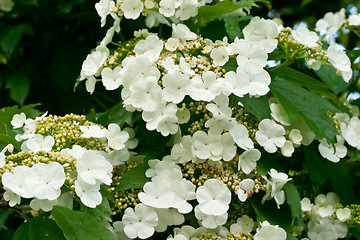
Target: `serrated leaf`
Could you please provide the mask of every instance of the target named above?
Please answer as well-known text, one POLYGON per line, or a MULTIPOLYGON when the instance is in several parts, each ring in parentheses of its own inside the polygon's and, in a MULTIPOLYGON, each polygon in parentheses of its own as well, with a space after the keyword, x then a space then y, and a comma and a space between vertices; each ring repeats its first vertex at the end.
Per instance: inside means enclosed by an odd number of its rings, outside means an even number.
POLYGON ((114 240, 114 237, 112 233, 102 225, 98 218, 87 213, 82 212, 78 211, 74 211, 70 209, 58 206, 54 206, 54 207, 51 213, 57 224, 63 232, 66 239, 69 240, 114 240))
POLYGON ((337 101, 337 97, 333 94, 330 88, 326 85, 315 79, 306 74, 296 70, 289 67, 285 67, 280 69, 276 76, 275 80, 284 80, 292 82, 299 85, 320 95, 330 99, 334 101, 337 101))
POLYGON ((54 221, 50 219, 41 219, 35 218, 24 223, 18 228, 14 235, 13 240, 50 240, 48 239, 55 240, 63 240, 65 239, 63 234, 60 228, 56 225, 55 221, 54 221))
POLYGON ((101 204, 97 205, 96 208, 90 208, 82 204, 81 205, 81 210, 86 213, 90 214, 93 216, 97 217, 99 221, 102 221, 104 218, 104 216, 109 216, 113 213, 112 212, 108 201, 109 200, 103 197, 101 204))
POLYGON ((283 189, 285 193, 286 198, 286 202, 287 202, 290 208, 292 215, 292 225, 295 225, 305 227, 305 225, 302 220, 301 213, 301 208, 300 197, 298 192, 294 184, 290 182, 288 182, 284 185, 283 189))
POLYGON ((339 134, 330 117, 326 115, 325 110, 338 111, 332 104, 320 96, 292 82, 284 80, 277 79, 277 81, 273 81, 270 85, 271 92, 275 95, 287 113, 291 121, 293 121, 299 116, 303 117, 310 128, 316 135, 320 139, 326 138, 328 142, 335 142, 335 137, 339 134))
POLYGON ((30 81, 28 77, 24 73, 20 72, 12 75, 11 76, 11 77, 7 79, 5 88, 10 90, 10 98, 20 105, 23 105, 25 100, 27 97, 29 93, 30 89, 30 81))
POLYGON ((328 65, 324 64, 323 64, 319 70, 315 71, 315 72, 320 79, 324 82, 337 94, 346 89, 350 84, 350 82, 348 83, 344 81, 342 77, 336 74, 336 70, 332 67, 328 65))
POLYGON ((129 171, 124 173, 124 174, 120 180, 120 184, 115 188, 114 192, 121 191, 119 190, 137 189, 142 188, 145 183, 151 180, 144 175, 146 171, 149 167, 147 162, 145 162, 133 168, 129 171))
POLYGON ((213 5, 206 5, 199 8, 197 17, 198 21, 198 25, 199 27, 203 26, 209 22, 215 20, 215 19, 240 8, 242 7, 238 5, 229 0, 225 0, 213 5))
POLYGON ((257 118, 260 120, 267 119, 271 118, 270 117, 271 110, 270 109, 268 98, 267 96, 262 96, 257 98, 255 97, 250 98, 249 95, 245 95, 244 97, 240 98, 240 102, 243 104, 245 108, 257 118))
POLYGON ((331 162, 326 159, 322 158, 317 151, 315 145, 310 145, 312 146, 307 147, 305 153, 305 160, 303 163, 304 168, 308 171, 310 176, 313 181, 316 188, 320 187, 327 181, 331 184, 335 192, 340 199, 343 204, 348 204, 356 202, 356 199, 354 194, 354 190, 352 186, 353 181, 351 180, 348 169, 346 167, 343 161, 336 163, 331 162))

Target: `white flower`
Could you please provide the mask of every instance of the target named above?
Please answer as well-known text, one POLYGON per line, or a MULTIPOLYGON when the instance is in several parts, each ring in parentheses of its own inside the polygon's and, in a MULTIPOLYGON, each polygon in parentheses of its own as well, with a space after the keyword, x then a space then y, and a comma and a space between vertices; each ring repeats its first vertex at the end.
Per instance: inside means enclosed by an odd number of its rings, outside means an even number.
POLYGON ((221 143, 221 135, 216 135, 208 134, 203 131, 196 131, 193 136, 193 151, 196 156, 202 159, 207 159, 211 158, 212 154, 216 156, 221 154, 223 150, 223 147, 221 143))
POLYGON ((303 140, 303 138, 301 134, 300 130, 296 129, 292 129, 289 134, 289 136, 288 136, 290 141, 295 145, 300 145, 302 140, 303 140))
POLYGON ((226 223, 228 217, 228 213, 226 212, 220 215, 204 214, 206 213, 202 212, 199 206, 200 205, 196 206, 194 210, 196 218, 201 221, 201 225, 205 227, 210 229, 214 229, 226 223))
POLYGON ((4 200, 9 202, 9 206, 12 207, 18 204, 20 204, 21 200, 20 196, 10 190, 6 190, 4 193, 3 198, 4 196, 4 200))
POLYGON ((115 2, 111 0, 100 0, 99 2, 95 4, 95 8, 98 14, 101 18, 101 27, 103 27, 104 26, 106 22, 106 18, 108 14, 110 14, 113 9, 115 5, 115 2))
POLYGON ((360 14, 354 14, 350 15, 348 19, 350 27, 351 26, 359 26, 360 24, 360 14))
POLYGON ((92 76, 97 74, 99 69, 103 64, 106 60, 109 55, 109 50, 104 46, 100 46, 102 45, 98 46, 94 52, 90 54, 88 54, 85 60, 82 65, 82 73, 85 74, 81 76, 83 77, 88 76, 92 76))
POLYGON ((30 207, 34 210, 39 211, 40 209, 46 212, 48 212, 52 210, 53 206, 57 204, 57 199, 53 200, 43 199, 33 199, 30 203, 30 207))
POLYGON ((254 236, 254 240, 285 240, 287 236, 286 231, 280 227, 271 225, 267 222, 266 221, 262 223, 262 227, 260 229, 254 236))
POLYGON ((35 135, 26 141, 22 144, 22 150, 28 150, 33 152, 37 152, 42 150, 45 151, 51 151, 52 147, 55 143, 55 141, 53 137, 51 136, 47 136, 45 137, 40 134, 35 134, 35 135))
POLYGON ((26 117, 25 113, 21 112, 20 114, 15 114, 12 119, 11 124, 12 124, 14 129, 20 128, 21 127, 25 124, 26 118, 26 117))
POLYGON ((61 150, 60 152, 65 154, 71 156, 75 157, 77 159, 81 158, 83 154, 87 151, 87 149, 78 145, 74 145, 73 144, 72 149, 66 148, 61 150))
POLYGON ((159 132, 164 136, 168 136, 170 134, 175 134, 178 130, 179 129, 177 124, 178 120, 178 119, 176 115, 177 112, 177 108, 175 104, 171 103, 170 103, 166 105, 164 104, 160 105, 156 110, 152 111, 143 111, 142 116, 143 120, 147 122, 146 124, 146 128, 151 131, 156 129, 159 132))
POLYGON ((360 149, 360 121, 358 117, 352 117, 349 121, 348 123, 341 122, 340 127, 342 135, 350 146, 357 148, 359 151, 360 149))
POLYGON ((330 45, 327 51, 328 57, 328 59, 335 69, 341 72, 341 74, 345 82, 349 82, 352 76, 351 62, 347 55, 346 55, 344 51, 340 50, 335 44, 332 38, 330 40, 330 45))
POLYGON ((180 103, 184 98, 190 91, 192 86, 192 84, 188 76, 182 73, 167 73, 163 78, 162 82, 164 87, 163 91, 163 95, 164 99, 170 102, 172 102, 176 104, 180 103))
POLYGON ((170 17, 174 15, 175 13, 175 0, 161 0, 159 4, 160 8, 159 9, 159 13, 160 13, 166 17, 170 17))
POLYGON ((244 152, 239 156, 238 169, 239 170, 241 169, 245 174, 249 174, 256 166, 256 162, 260 159, 261 155, 261 152, 257 149, 249 149, 244 152))
POLYGON ((269 91, 270 90, 268 86, 271 82, 271 79, 269 73, 262 68, 255 64, 251 64, 251 62, 247 62, 237 68, 236 72, 239 74, 240 72, 244 72, 247 76, 243 78, 240 80, 239 78, 239 88, 242 88, 247 94, 248 92, 250 96, 259 96, 266 95, 269 91))
POLYGON ((76 194, 80 197, 81 202, 88 207, 93 208, 94 208, 102 202, 102 196, 100 192, 100 184, 88 184, 80 179, 76 180, 75 181, 75 190, 76 194))
POLYGON ((311 212, 313 208, 313 204, 311 203, 310 199, 309 199, 305 197, 305 198, 302 199, 300 203, 301 203, 301 211, 306 212, 311 212))
POLYGON ((215 73, 211 71, 207 71, 202 74, 201 78, 198 76, 192 78, 193 87, 190 92, 190 94, 189 94, 191 98, 197 101, 211 101, 217 96, 221 94, 221 87, 220 82, 217 77, 215 73))
POLYGON ((225 214, 229 208, 229 205, 231 201, 231 194, 230 190, 217 179, 207 179, 205 183, 196 190, 196 198, 199 203, 199 208, 204 214, 211 215, 219 216, 225 214))
POLYGON ((20 196, 25 198, 29 198, 33 197, 33 193, 31 191, 28 187, 27 183, 26 178, 31 173, 31 169, 27 166, 16 166, 11 174, 11 172, 5 172, 2 177, 2 184, 5 190, 9 190, 13 193, 20 196))
POLYGON ((310 29, 303 27, 299 27, 295 30, 292 30, 291 34, 296 41, 305 46, 311 48, 317 47, 318 45, 317 40, 318 42, 319 38, 317 34, 314 32, 308 30, 310 29))
POLYGON ((234 46, 234 48, 235 52, 239 54, 236 58, 238 66, 241 66, 246 63, 249 62, 252 64, 256 64, 260 67, 265 67, 267 63, 268 56, 265 50, 261 48, 258 47, 250 42, 243 39, 242 39, 235 41, 234 46))
POLYGON ((148 35, 145 39, 141 40, 135 45, 133 52, 137 54, 135 55, 144 55, 148 57, 152 62, 156 61, 158 59, 163 48, 163 41, 159 39, 159 37, 154 34, 150 34, 152 35, 148 35))
POLYGON ((198 5, 198 0, 182 0, 181 2, 180 9, 177 10, 175 16, 176 18, 180 18, 181 21, 183 21, 195 16, 198 14, 198 8, 197 3, 198 5))
POLYGON ((125 225, 124 230, 125 234, 131 239, 139 237, 141 239, 145 239, 150 237, 154 234, 156 225, 158 224, 158 217, 155 211, 151 208, 145 205, 140 203, 135 206, 135 211, 131 208, 127 208, 124 213, 122 220, 123 224, 125 225))
POLYGON ((226 48, 222 46, 213 49, 210 55, 211 59, 213 60, 213 64, 216 66, 222 66, 226 64, 228 62, 229 58, 228 53, 226 48))
POLYGON ((76 169, 78 173, 78 177, 83 181, 88 184, 94 185, 100 182, 109 185, 112 181, 111 176, 112 178, 112 172, 113 168, 110 162, 106 160, 106 158, 98 153, 94 151, 89 150, 82 155, 82 157, 78 159, 76 165, 76 169))
POLYGON ((255 186, 255 182, 251 179, 243 179, 239 184, 239 188, 237 192, 237 195, 240 201, 245 202, 247 198, 253 194, 253 191, 255 186))
POLYGON ((190 119, 190 111, 187 109, 178 108, 176 115, 178 119, 178 123, 181 124, 187 123, 190 119))
POLYGON ((185 25, 180 23, 181 24, 174 25, 176 24, 172 24, 172 37, 178 39, 182 41, 191 40, 193 40, 197 38, 197 36, 195 33, 191 32, 189 28, 185 25))
POLYGON ((120 8, 124 13, 124 17, 128 19, 134 19, 134 20, 138 18, 143 10, 144 7, 142 2, 139 0, 124 0, 120 8))
POLYGON ((105 137, 106 133, 106 129, 102 129, 100 126, 96 125, 92 125, 88 126, 80 126, 80 130, 84 133, 80 136, 82 137, 87 138, 95 137, 93 138, 101 138, 105 137))
POLYGON ((268 53, 272 52, 276 47, 277 45, 277 41, 275 38, 279 35, 278 24, 271 20, 260 19, 259 17, 253 17, 248 25, 243 29, 244 39, 255 44, 266 51, 268 53))
POLYGON ((295 149, 291 141, 287 140, 286 140, 283 146, 280 148, 281 150, 282 155, 286 157, 291 157, 295 149))
POLYGON ((140 201, 148 206, 154 207, 157 208, 170 208, 175 200, 176 194, 173 189, 173 187, 171 183, 171 181, 166 181, 166 179, 162 178, 161 179, 165 181, 148 182, 143 185, 143 191, 138 194, 140 201))
POLYGON ((234 122, 233 125, 229 131, 230 135, 234 138, 233 139, 238 146, 243 149, 246 150, 254 148, 254 144, 252 140, 249 137, 248 131, 246 127, 243 125, 236 122, 234 122))
POLYGON ((171 157, 178 161, 177 162, 181 163, 185 163, 191 161, 195 162, 197 158, 195 154, 194 153, 193 141, 191 136, 187 135, 185 136, 183 136, 180 142, 174 145, 171 151, 171 157))
POLYGON ((251 218, 246 215, 242 215, 242 217, 237 219, 237 222, 232 224, 230 227, 230 232, 245 233, 249 233, 253 230, 254 226, 254 222, 252 218, 251 218))
POLYGON ((60 196, 61 192, 60 188, 62 187, 65 181, 65 175, 64 168, 57 162, 50 162, 49 164, 39 163, 36 164, 32 167, 30 172, 26 178, 26 183, 28 187, 36 198, 41 199, 55 200, 60 196))
POLYGON ((276 124, 273 120, 267 119, 263 119, 259 124, 258 128, 259 130, 255 133, 255 137, 257 141, 267 152, 272 153, 276 152, 277 148, 277 147, 281 147, 285 144, 286 138, 284 137, 285 133, 285 129, 280 125, 276 124))
POLYGON ((131 239, 127 237, 124 231, 124 226, 125 226, 121 221, 117 221, 113 223, 113 227, 114 229, 113 233, 115 240, 129 240, 131 239))
POLYGON ((114 123, 112 123, 108 125, 108 130, 106 134, 106 138, 108 139, 108 145, 115 150, 120 150, 124 148, 125 148, 125 143, 129 138, 129 134, 125 131, 121 131, 120 126, 114 123))
POLYGON ((322 139, 318 147, 320 154, 325 158, 332 162, 339 162, 341 157, 342 158, 345 157, 347 153, 347 149, 344 145, 344 143, 345 139, 340 135, 337 135, 337 142, 334 146, 327 143, 326 139, 322 139), (334 148, 335 146, 335 150, 334 148))
POLYGON ((170 38, 166 41, 165 45, 165 49, 172 52, 176 50, 180 44, 180 41, 178 39, 174 38, 170 38))
POLYGON ((336 211, 336 215, 338 219, 342 222, 345 222, 351 218, 351 212, 349 208, 345 208, 341 209, 337 209, 336 211))
POLYGON ((121 73, 122 68, 121 67, 117 67, 114 69, 113 70, 107 67, 103 69, 101 73, 102 81, 103 84, 106 90, 114 90, 118 88, 122 83, 123 81, 121 73))
POLYGON ((156 211, 158 218, 158 223, 156 227, 155 228, 156 232, 164 232, 167 228, 167 226, 178 225, 182 224, 185 220, 184 216, 175 209, 171 208, 169 209, 165 209, 159 208, 154 210, 156 211))
POLYGON ((268 189, 271 189, 271 191, 267 191, 262 200, 262 202, 263 202, 268 199, 274 198, 277 204, 277 207, 280 208, 280 205, 284 203, 285 199, 285 193, 282 189, 285 184, 292 179, 287 177, 289 176, 288 175, 284 173, 278 172, 274 169, 269 170, 270 180, 263 176, 263 178, 267 181, 268 189))
POLYGON ((324 15, 324 18, 320 19, 316 22, 316 26, 315 30, 318 31, 325 31, 325 34, 330 35, 338 31, 344 22, 345 16, 345 10, 343 7, 340 11, 335 13, 329 12, 324 15))

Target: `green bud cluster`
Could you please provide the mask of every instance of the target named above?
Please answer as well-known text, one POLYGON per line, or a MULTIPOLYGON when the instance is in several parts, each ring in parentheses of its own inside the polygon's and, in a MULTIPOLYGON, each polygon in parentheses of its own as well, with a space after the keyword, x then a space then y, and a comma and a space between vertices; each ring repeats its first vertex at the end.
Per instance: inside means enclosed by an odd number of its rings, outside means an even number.
POLYGON ((352 217, 352 221, 355 222, 353 223, 360 226, 360 205, 356 204, 351 204, 345 207, 348 207, 350 209, 352 217))
POLYGON ((232 161, 228 162, 222 162, 222 165, 211 165, 207 163, 202 163, 196 164, 190 162, 182 165, 183 176, 197 186, 202 186, 205 181, 212 178, 217 179, 228 187, 232 192, 236 193, 240 182, 245 179, 249 178, 255 180, 255 188, 254 193, 256 193, 260 190, 266 190, 266 181, 262 177, 257 175, 256 169, 250 173, 246 174, 241 171, 233 170, 238 168, 236 166, 238 159, 238 154, 232 161))
MULTIPOLYGON (((237 233, 233 232, 228 234, 226 239, 229 240, 252 240, 254 239, 253 235, 244 233, 237 233)), ((204 233, 199 237, 195 239, 200 240, 219 240, 224 239, 219 236, 213 233, 204 233)))
POLYGON ((230 103, 230 107, 231 107, 233 112, 232 115, 233 116, 235 117, 239 124, 243 124, 247 129, 249 133, 249 137, 253 140, 252 141, 256 143, 256 141, 255 134, 258 129, 259 120, 246 109, 238 105, 236 104, 238 103, 230 103))
MULTIPOLYGON (((37 134, 41 134, 45 136, 51 135, 55 140, 55 144, 53 147, 54 150, 59 151, 65 148, 71 148, 75 144, 86 148, 89 150, 106 150, 105 148, 106 144, 95 138, 87 138, 81 137, 82 133, 79 126, 86 126, 95 125, 95 123, 86 120, 86 117, 83 115, 76 115, 71 113, 63 116, 50 115, 38 121, 36 132, 37 134)), ((99 125, 102 129, 104 127, 99 125)))
POLYGON ((307 170, 296 171, 294 170, 289 170, 288 175, 290 177, 293 179, 292 181, 298 190, 299 193, 301 198, 307 197, 308 198, 312 200, 314 200, 316 196, 317 193, 314 191, 314 187, 311 181, 307 170))

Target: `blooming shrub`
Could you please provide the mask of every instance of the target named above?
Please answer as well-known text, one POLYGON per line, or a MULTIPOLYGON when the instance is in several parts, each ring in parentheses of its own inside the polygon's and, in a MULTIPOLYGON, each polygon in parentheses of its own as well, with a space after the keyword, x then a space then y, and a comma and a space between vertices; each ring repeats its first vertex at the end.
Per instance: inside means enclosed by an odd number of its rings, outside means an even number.
POLYGON ((104 113, 93 113, 86 116, 73 114, 62 116, 38 114, 33 106, 4 108, 0 114, 2 139, 6 144, 0 154, 0 172, 2 179, 2 203, 27 219, 15 233, 14 238, 53 236, 60 239, 165 239, 183 240, 204 239, 247 239, 262 240, 359 238, 359 197, 353 188, 358 182, 349 169, 358 167, 360 144, 359 108, 339 95, 359 76, 359 70, 353 70, 359 56, 349 58, 333 34, 344 28, 359 35, 359 14, 346 15, 344 8, 336 13, 328 13, 316 23, 315 32, 301 26, 294 28, 286 27, 273 20, 249 15, 257 1, 160 0, 125 0, 121 1, 101 0, 94 5, 103 28, 111 20, 112 25, 100 43, 84 60, 77 85, 84 84, 89 94, 95 94, 98 88, 120 92, 122 101, 104 113), (236 37, 211 40, 196 31, 217 18, 227 19, 242 18, 249 20, 236 37), (134 37, 120 42, 112 41, 121 30, 121 21, 143 20, 148 29, 139 29, 133 33, 134 37), (159 25, 168 30, 168 37, 148 30, 159 25))

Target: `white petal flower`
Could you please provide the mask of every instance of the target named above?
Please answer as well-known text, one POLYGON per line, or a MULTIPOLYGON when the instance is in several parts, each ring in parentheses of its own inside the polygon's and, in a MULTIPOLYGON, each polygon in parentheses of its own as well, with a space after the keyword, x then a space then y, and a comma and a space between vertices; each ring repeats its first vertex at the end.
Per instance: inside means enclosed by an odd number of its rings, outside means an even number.
POLYGON ((333 41, 331 38, 330 45, 327 51, 328 57, 329 62, 334 66, 334 68, 341 72, 341 74, 345 82, 349 82, 352 76, 351 62, 349 58, 345 53, 345 52, 338 48, 333 41))
POLYGON ((24 142, 22 147, 24 147, 27 149, 21 149, 24 150, 28 150, 33 152, 37 152, 42 150, 45 151, 51 151, 52 147, 55 143, 55 141, 53 137, 51 136, 47 136, 45 137, 39 134, 35 134, 33 137, 24 142))
POLYGON ((359 26, 360 24, 360 14, 353 14, 351 15, 350 15, 348 19, 349 21, 349 25, 352 26, 359 26))
POLYGON ((221 87, 220 82, 217 77, 215 73, 211 71, 207 71, 202 74, 201 79, 200 77, 196 77, 192 78, 193 86, 193 87, 189 94, 191 98, 197 101, 211 101, 217 96, 221 94, 221 87))
POLYGON ((159 9, 159 13, 160 13, 166 17, 170 17, 174 15, 175 13, 175 0, 161 0, 159 4, 160 8, 159 9))
POLYGON ((57 162, 50 162, 49 164, 39 163, 35 164, 31 169, 29 174, 26 178, 27 185, 36 198, 41 199, 55 200, 60 196, 61 192, 60 188, 62 187, 65 181, 65 175, 64 168, 57 162))
POLYGON ((228 217, 228 213, 226 212, 220 215, 216 215, 206 214, 203 212, 201 210, 199 206, 200 205, 196 206, 194 210, 196 218, 201 221, 201 225, 205 227, 210 229, 214 229, 226 223, 228 217))
POLYGON ((100 192, 100 184, 88 184, 80 179, 76 180, 75 181, 75 190, 76 194, 80 197, 81 202, 88 207, 93 208, 94 208, 102 202, 102 196, 100 192))
POLYGON ((108 146, 115 150, 120 150, 124 148, 125 148, 125 143, 129 138, 129 134, 125 131, 121 131, 120 126, 114 123, 112 123, 108 125, 108 132, 106 133, 106 137, 108 140, 108 146))
POLYGON ((242 217, 237 219, 237 222, 232 224, 230 227, 230 232, 245 233, 249 233, 253 230, 254 226, 254 222, 253 219, 246 215, 242 215, 242 217))
POLYGON ((254 190, 255 184, 255 182, 251 179, 243 179, 239 184, 239 188, 237 194, 238 197, 240 201, 245 202, 248 197, 252 195, 254 190))
POLYGON ((226 64, 228 62, 229 58, 228 53, 226 48, 222 46, 213 49, 210 55, 211 59, 213 60, 213 64, 216 66, 222 66, 226 64))
POLYGON ((261 152, 257 149, 249 149, 244 152, 239 156, 238 169, 239 170, 241 169, 245 174, 249 174, 256 166, 256 162, 260 159, 261 155, 261 152))
POLYGON ((84 133, 80 136, 82 137, 87 138, 95 137, 93 138, 104 138, 106 134, 106 129, 102 129, 99 125, 92 125, 88 126, 80 126, 80 130, 84 133))
POLYGON ((178 39, 174 38, 170 38, 166 41, 165 46, 166 50, 170 51, 172 52, 176 50, 180 44, 180 41, 178 39))
POLYGON ((14 129, 20 128, 21 127, 25 124, 26 118, 25 112, 24 114, 23 112, 19 114, 15 114, 12 119, 11 123, 14 129))
POLYGON ((124 0, 120 8, 124 13, 124 17, 128 19, 134 19, 134 20, 138 18, 143 10, 144 7, 142 2, 139 0, 124 0))
POLYGON ((340 125, 341 132, 343 137, 344 137, 348 144, 360 150, 360 121, 358 117, 353 117, 348 121, 350 122, 346 123, 342 122, 340 125))
POLYGON ((31 191, 28 187, 27 183, 26 178, 31 173, 31 169, 27 166, 16 166, 11 174, 11 172, 5 172, 2 177, 2 184, 5 190, 9 190, 13 192, 13 193, 25 198, 29 198, 33 197, 33 193, 31 191))
POLYGON ((152 63, 158 59, 163 48, 163 41, 159 39, 159 37, 154 34, 151 34, 144 39, 139 41, 135 46, 133 51, 138 55, 144 55, 149 58, 152 63))
POLYGON ((180 19, 182 21, 189 19, 191 17, 195 17, 198 13, 198 1, 196 0, 182 0, 181 3, 180 8, 176 11, 175 16, 175 17, 180 19))
POLYGON ((114 69, 113 70, 107 67, 103 69, 101 73, 102 81, 103 84, 106 90, 113 90, 117 89, 121 85, 123 81, 121 73, 122 68, 121 67, 117 67, 114 69))
POLYGON ((286 231, 280 227, 271 225, 267 222, 263 223, 262 222, 262 226, 260 229, 254 236, 254 240, 285 240, 287 236, 286 231))
POLYGON ((229 208, 229 205, 231 201, 231 194, 230 190, 217 179, 210 179, 205 181, 205 183, 196 190, 196 198, 199 203, 199 208, 204 214, 211 215, 219 216, 225 214, 229 208))
POLYGON ((287 177, 289 176, 288 175, 284 173, 278 172, 274 169, 270 169, 269 173, 270 177, 270 180, 263 176, 263 178, 267 181, 267 185, 268 189, 271 189, 271 191, 267 191, 262 200, 262 202, 263 202, 268 199, 274 198, 277 204, 277 207, 280 208, 280 205, 284 203, 285 201, 285 193, 282 189, 285 184, 292 179, 287 177))
POLYGON ((341 11, 335 13, 329 12, 324 15, 324 18, 320 19, 316 22, 316 31, 325 31, 325 34, 330 35, 338 31, 344 22, 345 18, 345 10, 344 8, 340 10, 341 11))
POLYGON ((192 86, 192 84, 188 76, 184 74, 180 73, 169 73, 164 76, 162 82, 164 87, 163 92, 163 96, 166 101, 172 102, 176 104, 180 103, 184 98, 190 91, 192 86))
POLYGON ((289 140, 295 145, 300 145, 303 138, 301 134, 300 130, 296 129, 292 129, 289 134, 289 140))
POLYGON ((44 211, 44 212, 48 212, 52 210, 53 206, 57 204, 57 199, 53 200, 43 199, 33 199, 30 203, 30 207, 34 210, 39 211, 40 209, 44 211))
POLYGON ((322 139, 318 147, 320 154, 325 158, 332 162, 339 162, 341 157, 342 158, 345 157, 347 153, 347 149, 344 145, 344 139, 341 135, 337 135, 337 142, 334 146, 330 144, 327 143, 326 139, 322 139), (334 148, 335 146, 335 150, 334 148))
POLYGON ((145 239, 150 237, 154 234, 156 225, 158 224, 158 217, 155 211, 151 208, 145 205, 140 203, 135 206, 135 210, 131 208, 126 208, 122 220, 123 224, 125 225, 124 230, 125 234, 131 239, 139 237, 141 239, 145 239))
POLYGON ((166 180, 163 182, 158 181, 154 182, 149 182, 145 183, 143 187, 143 191, 138 194, 140 201, 148 206, 154 207, 157 208, 171 208, 175 200, 176 194, 174 190, 172 188, 171 182, 167 182, 166 180))
POLYGON ((243 125, 236 122, 232 125, 234 126, 229 130, 230 135, 234 138, 233 139, 238 146, 243 149, 246 150, 254 148, 254 144, 252 140, 249 137, 248 131, 246 127, 243 125))
POLYGON ((287 157, 291 157, 295 149, 291 141, 287 140, 286 140, 284 144, 281 148, 281 152, 283 156, 287 157))
POLYGON ((125 226, 121 221, 117 221, 113 223, 113 227, 114 229, 113 233, 115 240, 129 240, 131 239, 127 237, 124 231, 124 226, 125 226))
POLYGON ((177 124, 178 120, 177 115, 176 117, 177 109, 176 104, 170 103, 166 105, 163 105, 165 104, 158 106, 157 110, 151 111, 143 111, 142 116, 142 117, 146 123, 147 121, 146 128, 151 131, 156 129, 159 132, 164 136, 168 136, 170 134, 175 134, 178 130, 179 129, 177 124))
POLYGON ((273 120, 267 119, 265 119, 260 122, 258 128, 260 129, 255 133, 255 137, 257 141, 267 152, 272 153, 276 152, 277 148, 277 147, 281 147, 285 144, 286 138, 284 137, 285 133, 285 129, 280 125, 276 124, 273 120))
POLYGON ((112 11, 115 5, 115 2, 111 0, 100 0, 99 2, 95 4, 95 8, 98 14, 101 18, 101 27, 103 27, 104 26, 106 22, 106 18, 108 14, 112 11))
POLYGON ((109 50, 104 46, 98 46, 94 52, 90 54, 88 54, 85 60, 82 65, 82 72, 87 76, 92 76, 97 74, 99 69, 103 64, 106 60, 109 55, 109 50))
POLYGON ((317 34, 314 32, 308 30, 310 29, 303 27, 299 27, 295 30, 292 30, 291 34, 296 41, 305 46, 311 48, 317 47, 318 45, 317 40, 318 42, 319 38, 317 34))
POLYGON ((4 193, 3 198, 4 196, 4 200, 9 202, 9 206, 12 207, 18 204, 20 204, 21 200, 20 196, 10 190, 6 190, 4 193))
POLYGON ((239 54, 236 58, 238 66, 241 66, 247 63, 258 65, 260 67, 265 67, 267 63, 268 57, 267 52, 263 49, 258 47, 250 42, 243 39, 240 39, 234 43, 234 50, 239 54))
POLYGON ((191 40, 193 40, 197 38, 197 36, 195 33, 191 32, 189 28, 185 25, 180 23, 181 24, 172 24, 172 37, 178 39, 182 41, 191 40))
POLYGON ((342 222, 345 222, 351 218, 351 212, 349 208, 345 208, 341 209, 337 209, 336 211, 336 215, 338 219, 342 222))
POLYGON ((87 184, 94 185, 99 182, 109 185, 112 181, 111 176, 112 178, 112 173, 113 168, 110 162, 106 160, 106 158, 98 153, 94 151, 86 151, 82 156, 82 157, 78 159, 76 165, 76 169, 78 173, 78 177, 87 184))
POLYGON ((157 208, 159 209, 153 209, 156 211, 158 218, 158 223, 156 227, 155 228, 156 232, 164 232, 167 228, 169 226, 182 224, 185 220, 184 216, 175 209, 171 208, 167 209, 157 208))

